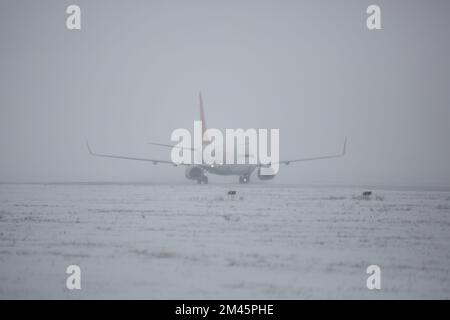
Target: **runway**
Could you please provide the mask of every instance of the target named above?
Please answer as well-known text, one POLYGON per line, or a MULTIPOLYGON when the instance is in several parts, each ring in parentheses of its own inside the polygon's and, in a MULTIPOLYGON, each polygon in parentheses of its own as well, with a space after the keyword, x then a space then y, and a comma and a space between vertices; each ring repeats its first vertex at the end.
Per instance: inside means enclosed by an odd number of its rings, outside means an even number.
POLYGON ((309 187, 268 184, 223 185, 75 184, 0 184, 0 298, 48 298, 77 299, 93 298, 206 299, 309 299, 317 298, 358 299, 450 298, 450 191, 374 189, 370 200, 361 197, 362 188, 309 187), (67 290, 65 269, 73 263, 81 267, 81 290, 67 290), (381 290, 368 290, 366 286, 366 268, 373 263, 381 267, 381 290), (228 190, 236 190, 236 197, 227 196, 228 190))

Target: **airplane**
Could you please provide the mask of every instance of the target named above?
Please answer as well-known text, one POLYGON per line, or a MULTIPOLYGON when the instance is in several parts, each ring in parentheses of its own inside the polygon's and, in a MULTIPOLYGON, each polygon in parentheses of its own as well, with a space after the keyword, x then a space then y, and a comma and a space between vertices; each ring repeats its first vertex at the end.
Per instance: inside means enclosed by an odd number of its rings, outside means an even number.
MULTIPOLYGON (((266 167, 269 165, 260 163, 254 164, 189 164, 185 164, 183 163, 177 164, 171 161, 165 160, 108 154, 94 152, 86 138, 87 149, 92 156, 98 157, 120 159, 129 160, 150 162, 154 164, 168 164, 176 166, 181 165, 186 167, 185 172, 185 177, 190 180, 195 180, 199 184, 208 184, 208 174, 227 176, 233 175, 239 177, 239 183, 244 184, 249 183, 252 173, 256 170, 258 179, 265 181, 274 179, 277 174, 269 175, 261 175, 261 167, 266 167)), ((346 152, 347 139, 345 138, 341 153, 312 157, 278 161, 277 163, 287 165, 291 163, 324 159, 339 158, 344 156, 346 152)), ((206 125, 203 106, 203 101, 201 93, 199 95, 199 106, 200 116, 202 123, 202 130, 204 134, 206 130, 206 125)), ((152 142, 148 143, 152 145, 164 147, 177 148, 177 146, 167 144, 152 142)), ((244 157, 251 157, 251 155, 245 154, 244 157)))

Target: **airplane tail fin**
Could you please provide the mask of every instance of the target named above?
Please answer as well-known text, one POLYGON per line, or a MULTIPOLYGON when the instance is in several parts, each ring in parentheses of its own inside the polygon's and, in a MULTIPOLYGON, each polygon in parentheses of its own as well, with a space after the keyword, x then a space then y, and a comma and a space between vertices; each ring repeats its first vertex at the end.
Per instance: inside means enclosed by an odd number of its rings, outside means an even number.
POLYGON ((201 91, 199 94, 199 105, 200 119, 202 123, 202 130, 203 138, 205 137, 204 135, 207 129, 206 124, 204 112, 203 105, 203 101, 201 91))

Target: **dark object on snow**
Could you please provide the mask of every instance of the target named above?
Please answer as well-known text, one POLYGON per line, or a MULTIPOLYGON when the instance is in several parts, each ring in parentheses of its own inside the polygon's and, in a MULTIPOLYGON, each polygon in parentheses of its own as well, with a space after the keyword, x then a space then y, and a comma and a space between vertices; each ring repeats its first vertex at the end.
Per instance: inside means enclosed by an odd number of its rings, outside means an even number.
POLYGON ((235 200, 236 196, 236 192, 237 193, 235 190, 231 190, 227 192, 228 198, 232 200, 235 200))
POLYGON ((362 194, 363 199, 369 199, 372 195, 372 191, 364 191, 362 194))

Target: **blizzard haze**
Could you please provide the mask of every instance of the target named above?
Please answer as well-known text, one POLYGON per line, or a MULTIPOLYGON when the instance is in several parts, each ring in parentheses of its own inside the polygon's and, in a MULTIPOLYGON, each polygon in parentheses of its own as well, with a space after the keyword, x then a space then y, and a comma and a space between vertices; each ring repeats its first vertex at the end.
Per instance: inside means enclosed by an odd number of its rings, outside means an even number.
MULTIPOLYGON (((207 125, 216 128, 280 128, 280 159, 312 156, 340 151, 344 138, 348 136, 348 153, 345 158, 281 166, 279 176, 272 183, 405 185, 410 186, 450 186, 450 125, 450 37, 449 1, 377 1, 382 13, 382 31, 369 31, 366 27, 366 9, 373 1, 76 1, 82 12, 82 31, 68 31, 65 26, 66 10, 71 1, 8 1, 0 2, 0 182, 97 181, 185 182, 183 168, 90 157, 83 141, 87 136, 96 151, 168 159, 170 151, 147 145, 148 141, 170 142, 170 133, 177 128, 193 128, 193 120, 199 119, 197 97, 199 90, 203 93, 207 125)), ((236 181, 213 176, 211 182, 236 181)))

